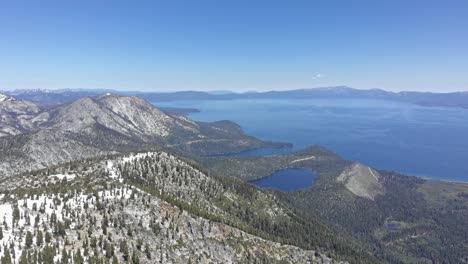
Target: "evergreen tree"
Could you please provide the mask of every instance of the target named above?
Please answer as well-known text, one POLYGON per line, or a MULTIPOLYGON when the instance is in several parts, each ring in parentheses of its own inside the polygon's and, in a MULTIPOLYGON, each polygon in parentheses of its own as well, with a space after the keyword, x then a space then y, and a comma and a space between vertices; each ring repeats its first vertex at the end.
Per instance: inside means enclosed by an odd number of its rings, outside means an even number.
POLYGON ((22 252, 20 258, 19 264, 29 264, 28 259, 28 255, 26 250, 22 250, 22 252))
POLYGON ((121 252, 123 257, 125 261, 128 261, 129 255, 128 246, 126 241, 124 240, 120 240, 120 252, 121 252))
POLYGON ((112 263, 113 264, 119 264, 119 262, 116 256, 114 255, 113 254, 112 263))
POLYGON ((19 209, 17 205, 15 205, 13 209, 13 216, 12 214, 13 222, 13 226, 14 224, 14 223, 18 221, 20 218, 20 213, 19 209))
POLYGON ((47 244, 50 243, 51 239, 51 234, 48 232, 46 232, 45 239, 45 241, 47 244))
POLYGON ((77 250, 74 255, 74 264, 83 264, 84 262, 84 260, 81 254, 81 251, 79 250, 77 250))
POLYGON ((41 256, 42 254, 42 260, 44 264, 54 264, 55 250, 53 247, 47 246, 43 249, 41 256))
POLYGON ((136 246, 139 251, 143 250, 142 249, 143 241, 141 238, 138 238, 137 241, 137 245, 136 246))
POLYGON ((12 260, 10 252, 8 248, 8 247, 5 246, 4 249, 4 254, 2 258, 1 259, 1 264, 12 264, 12 260))
POLYGON ((148 243, 146 243, 145 248, 145 253, 147 258, 150 259, 151 259, 151 254, 150 247, 148 243))
POLYGON ((43 241, 43 235, 42 231, 38 230, 40 231, 37 231, 36 238, 36 245, 40 247, 42 245, 43 241))
POLYGON ((68 263, 68 257, 69 259, 68 253, 64 247, 62 251, 62 256, 61 263, 64 264, 68 263))
POLYGON ((133 250, 132 259, 132 263, 135 264, 139 264, 140 262, 138 254, 137 254, 136 250, 133 250))
POLYGON ((34 250, 33 259, 33 264, 39 263, 38 262, 38 257, 37 250, 34 250))
POLYGON ((104 242, 105 246, 104 244, 105 251, 106 253, 105 254, 107 258, 111 258, 113 254, 111 244, 106 241, 104 242))
POLYGON ((28 249, 29 248, 32 246, 33 242, 33 237, 31 232, 29 231, 28 230, 26 236, 25 241, 25 245, 28 249))

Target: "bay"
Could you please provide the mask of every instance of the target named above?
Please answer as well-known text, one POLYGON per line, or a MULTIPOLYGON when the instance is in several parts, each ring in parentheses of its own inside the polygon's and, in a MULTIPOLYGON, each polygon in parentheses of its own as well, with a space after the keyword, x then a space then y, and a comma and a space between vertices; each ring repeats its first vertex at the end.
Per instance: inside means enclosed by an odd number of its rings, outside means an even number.
MULTIPOLYGON (((293 148, 287 151, 297 150, 315 144, 325 146, 346 159, 357 161, 376 168, 412 175, 455 181, 468 181, 468 110, 459 108, 437 107, 427 107, 411 104, 381 100, 338 99, 287 100, 275 99, 244 99, 240 100, 209 100, 158 102, 155 106, 196 108, 201 112, 191 113, 189 117, 198 121, 230 120, 236 122, 249 134, 264 140, 287 142, 294 144, 293 148)), ((287 152, 283 150, 271 149, 250 151, 252 155, 266 155, 287 152)))

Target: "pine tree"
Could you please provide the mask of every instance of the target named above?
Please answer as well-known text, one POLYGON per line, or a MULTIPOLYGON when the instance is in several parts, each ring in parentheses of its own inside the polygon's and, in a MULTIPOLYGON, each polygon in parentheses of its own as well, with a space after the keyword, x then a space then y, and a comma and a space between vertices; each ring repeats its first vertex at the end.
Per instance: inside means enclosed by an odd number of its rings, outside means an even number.
POLYGON ((41 256, 42 254, 42 260, 44 264, 54 264, 55 250, 53 247, 47 246, 43 249, 41 256))
POLYGON ((28 261, 28 255, 26 250, 22 250, 21 256, 20 259, 19 264, 29 264, 28 261))
POLYGON ((25 241, 25 245, 28 249, 29 248, 32 246, 33 242, 33 237, 31 232, 29 231, 28 230, 26 236, 25 241))
POLYGON ((125 240, 120 240, 120 251, 122 254, 125 261, 128 261, 129 253, 127 244, 125 240))
POLYGON ((33 262, 33 256, 31 251, 28 251, 27 258, 27 262, 33 264, 37 264, 33 262))
POLYGON ((148 243, 146 243, 145 248, 145 253, 147 258, 150 259, 151 259, 151 255, 150 246, 148 243))
POLYGON ((74 255, 74 259, 73 259, 75 264, 83 264, 84 262, 84 260, 81 254, 81 251, 79 250, 77 250, 74 255))
POLYGON ((134 264, 138 264, 140 263, 139 256, 137 254, 136 250, 133 250, 132 259, 132 263, 134 264))
POLYGON ((1 264, 12 264, 12 261, 9 249, 5 246, 4 249, 4 254, 2 258, 1 259, 1 264))
POLYGON ((33 259, 33 264, 39 263, 38 262, 38 257, 37 250, 34 250, 33 259))
POLYGON ((68 263, 68 254, 65 248, 63 248, 62 252, 62 256, 61 263, 64 264, 68 263))
POLYGON ((141 238, 138 238, 137 241, 137 245, 136 246, 139 251, 143 250, 142 249, 143 241, 141 238))
POLYGON ((114 255, 113 254, 112 263, 113 264, 119 264, 119 262, 116 256, 114 255))
POLYGON ((13 215, 12 213, 13 221, 14 222, 15 222, 19 220, 20 218, 20 213, 19 209, 17 205, 15 205, 13 209, 13 215))
POLYGON ((106 252, 106 256, 107 258, 111 258, 113 254, 111 246, 111 244, 106 241, 104 243, 104 248, 106 252))
POLYGON ((48 232, 46 232, 45 238, 45 242, 48 243, 50 243, 51 239, 51 234, 48 232))

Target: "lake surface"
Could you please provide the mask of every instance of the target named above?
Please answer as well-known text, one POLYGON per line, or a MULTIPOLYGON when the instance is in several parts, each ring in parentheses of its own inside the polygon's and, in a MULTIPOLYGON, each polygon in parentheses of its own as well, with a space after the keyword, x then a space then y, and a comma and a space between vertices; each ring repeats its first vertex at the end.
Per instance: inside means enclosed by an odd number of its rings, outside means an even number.
MULTIPOLYGON (((323 145, 347 159, 357 161, 381 169, 397 171, 401 173, 441 179, 460 181, 468 181, 468 110, 456 108, 426 107, 396 102, 377 100, 336 99, 290 100, 267 99, 257 100, 243 99, 227 101, 181 101, 157 103, 156 106, 184 107, 200 109, 199 113, 189 114, 190 118, 200 121, 230 120, 239 124, 249 134, 261 139, 294 143, 293 151, 314 144, 323 145)), ((243 155, 265 155, 288 150, 269 149, 271 150, 255 150, 243 155)))
POLYGON ((249 182, 259 187, 264 188, 271 188, 276 189, 287 192, 288 191, 292 191, 309 188, 312 184, 315 178, 315 172, 307 169, 285 169, 281 170, 278 170, 269 176, 258 179, 253 180, 249 182))

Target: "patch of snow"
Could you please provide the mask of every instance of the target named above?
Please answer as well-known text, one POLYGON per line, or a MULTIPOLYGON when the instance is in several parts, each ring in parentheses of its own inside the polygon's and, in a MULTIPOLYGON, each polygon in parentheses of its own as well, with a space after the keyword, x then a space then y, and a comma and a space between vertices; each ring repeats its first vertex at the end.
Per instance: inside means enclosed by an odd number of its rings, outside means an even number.
MULTIPOLYGON (((51 216, 55 214, 57 221, 63 221, 70 210, 78 209, 80 211, 86 204, 91 208, 96 208, 96 197, 85 192, 78 192, 74 193, 62 194, 59 195, 55 194, 27 195, 23 198, 18 198, 16 203, 0 203, 0 227, 2 227, 3 237, 0 241, 0 245, 6 245, 12 243, 15 245, 14 250, 15 254, 14 263, 18 263, 22 250, 25 246, 26 241, 21 238, 20 231, 23 235, 27 231, 35 232, 35 229, 43 230, 43 226, 50 221, 51 216), (15 207, 18 207, 20 218, 13 227, 13 212, 15 207), (40 216, 37 226, 35 226, 35 217, 40 216), (27 215, 30 217, 25 217, 27 215)), ((125 187, 122 187, 98 192, 96 196, 100 199, 129 199, 133 193, 136 197, 138 193, 142 193, 140 189, 125 187)), ((76 223, 72 223, 70 226, 71 229, 75 229, 76 223)), ((0 253, 0 259, 3 255, 3 249, 0 253)))
POLYGON ((315 160, 316 158, 315 156, 311 156, 309 157, 308 157, 300 159, 293 160, 291 163, 296 163, 302 161, 311 160, 315 160))
POLYGON ((50 175, 49 178, 57 177, 60 181, 61 180, 65 178, 68 180, 74 179, 76 176, 76 174, 53 174, 55 175, 50 175))
POLYGON ((373 177, 378 181, 379 180, 375 174, 374 173, 372 169, 368 167, 368 169, 373 177))
POLYGON ((5 95, 0 93, 0 102, 7 100, 8 97, 5 95))

